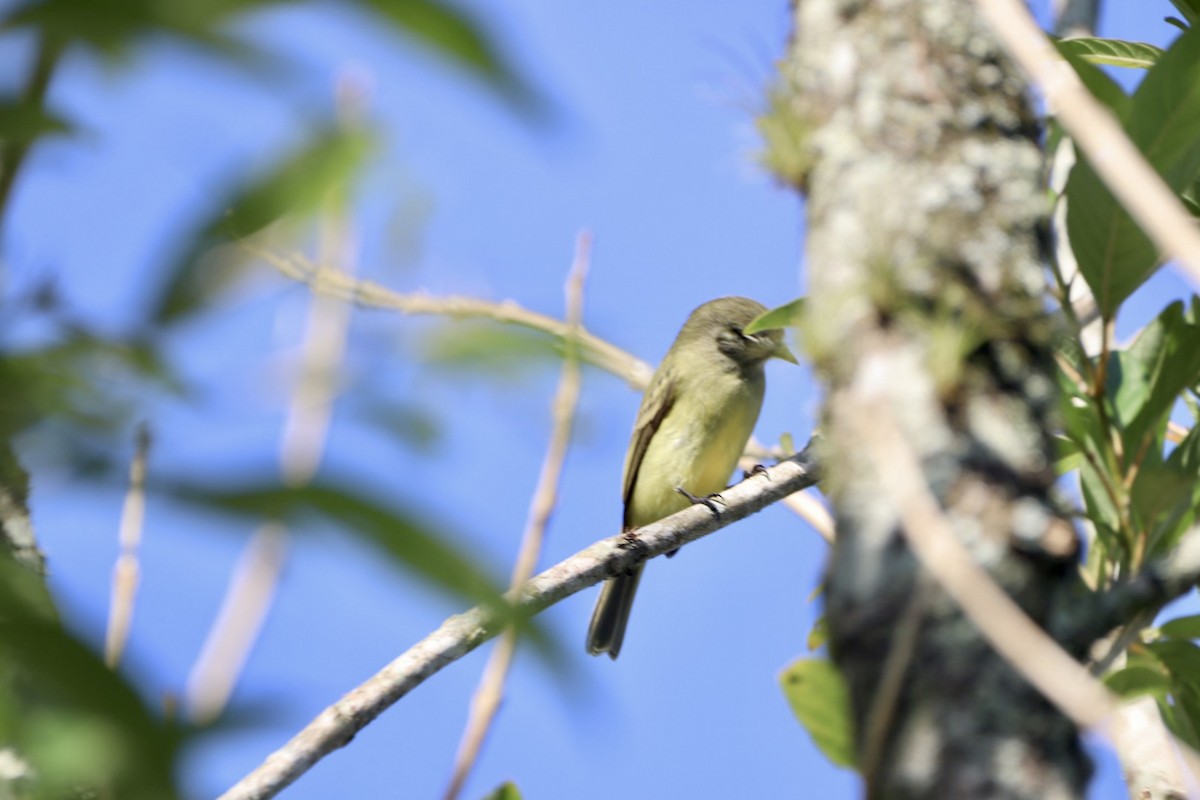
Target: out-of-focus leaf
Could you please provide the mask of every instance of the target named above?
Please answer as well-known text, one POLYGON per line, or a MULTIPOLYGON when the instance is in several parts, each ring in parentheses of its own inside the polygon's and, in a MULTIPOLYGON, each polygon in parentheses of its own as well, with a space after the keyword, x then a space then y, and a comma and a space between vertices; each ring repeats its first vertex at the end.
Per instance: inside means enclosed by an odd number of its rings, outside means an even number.
POLYGON ((1200 690, 1200 647, 1191 641, 1178 639, 1159 640, 1149 644, 1145 647, 1158 658, 1170 673, 1173 683, 1177 686, 1189 686, 1194 690, 1200 690))
POLYGON ((806 298, 802 297, 763 313, 750 322, 743 331, 748 335, 765 330, 794 328, 799 325, 804 309, 806 298))
POLYGON ((511 105, 522 112, 537 114, 544 112, 544 102, 503 55, 484 27, 463 11, 442 0, 352 0, 359 6, 370 10, 393 24, 401 31, 482 80, 511 105))
POLYGON ((381 399, 370 403, 360 411, 361 418, 397 441, 411 446, 418 450, 427 451, 436 443, 441 435, 437 419, 430 413, 418 407, 385 402, 381 399))
POLYGON ((237 14, 293 0, 205 0, 201 2, 151 2, 147 0, 112 0, 84 2, 77 0, 29 0, 16 6, 0 20, 0 28, 36 28, 49 40, 65 44, 78 43, 110 56, 119 56, 141 40, 153 35, 171 36, 205 48, 228 54, 247 53, 246 45, 228 35, 223 29, 237 14))
POLYGON ((476 561, 452 542, 448 534, 402 510, 382 504, 349 488, 314 484, 293 487, 249 481, 247 486, 225 489, 180 484, 170 485, 169 490, 180 498, 215 510, 261 518, 283 520, 295 527, 318 518, 327 520, 385 553, 396 565, 404 567, 433 585, 473 604, 483 604, 495 611, 501 625, 512 625, 528 637, 541 656, 553 666, 562 666, 565 662, 562 646, 530 620, 527 613, 514 608, 501 597, 502 589, 476 561))
POLYGON ((74 331, 57 344, 18 353, 0 353, 0 409, 0 438, 6 439, 51 417, 93 430, 111 430, 126 424, 134 402, 150 384, 182 394, 183 388, 150 342, 138 340, 123 342, 106 340, 82 331, 74 331))
POLYGON ((0 141, 8 143, 27 144, 43 136, 70 133, 74 127, 62 117, 48 111, 40 105, 27 103, 0 100, 0 141))
POLYGON ((13 744, 39 775, 38 797, 64 797, 82 785, 104 790, 105 795, 135 800, 177 797, 173 782, 174 763, 181 735, 151 713, 134 690, 91 651, 63 629, 47 607, 39 578, 0 554, 0 703, 9 713, 0 714, 0 740, 13 744))
POLYGON ((1121 67, 1148 69, 1156 63, 1163 53, 1162 49, 1147 43, 1104 38, 1086 37, 1056 40, 1056 45, 1061 53, 1075 55, 1093 64, 1121 67))
POLYGON ((168 270, 165 282, 152 304, 148 319, 157 324, 168 324, 200 309, 239 272, 240 260, 227 253, 214 253, 214 248, 249 236, 286 217, 298 223, 310 218, 326 203, 344 198, 371 150, 373 138, 365 130, 336 128, 321 130, 304 146, 284 159, 263 176, 234 190, 218 207, 218 211, 189 237, 183 249, 184 255, 168 270))
POLYGON ((439 366, 460 369, 476 374, 482 371, 493 372, 501 376, 515 377, 517 367, 543 365, 560 357, 561 343, 556 339, 540 331, 482 322, 457 322, 437 327, 424 341, 423 355, 426 360, 439 366))
POLYGON ((1191 640, 1200 639, 1200 615, 1191 615, 1174 619, 1160 626, 1159 631, 1161 636, 1171 639, 1186 639, 1191 640))
POLYGON ((841 676, 831 662, 823 659, 799 659, 786 668, 780 678, 782 688, 792 710, 822 753, 834 763, 840 766, 852 768, 856 762, 848 693, 841 676))
POLYGON ((1172 4, 1178 9, 1190 25, 1196 25, 1200 18, 1200 0, 1171 0, 1172 4))
POLYGON ((1126 699, 1148 694, 1158 697, 1164 696, 1169 692, 1170 682, 1168 676, 1159 671, 1142 666, 1125 668, 1112 673, 1105 677, 1104 681, 1109 689, 1126 699))
POLYGON ((185 499, 216 509, 243 515, 283 520, 291 524, 300 524, 318 516, 335 522, 342 528, 387 553, 394 561, 449 592, 475 603, 501 604, 501 590, 493 579, 464 552, 450 543, 449 536, 402 510, 384 505, 350 489, 331 485, 286 486, 258 484, 228 489, 177 486, 173 490, 185 499))
MULTIPOLYGON (((1174 191, 1181 192, 1200 175, 1200 138, 1194 134, 1200 126, 1200 33, 1188 32, 1181 35, 1150 70, 1135 93, 1124 121, 1126 132, 1174 191)), ((1110 193, 1086 159, 1081 159, 1073 169, 1066 190, 1068 201, 1067 227, 1073 252, 1104 316, 1111 319, 1122 302, 1155 271, 1161 260, 1156 248, 1110 193)))
POLYGON ((509 781, 501 785, 484 797, 484 800, 522 800, 522 796, 518 788, 515 783, 509 781))
POLYGON ((828 639, 828 627, 826 617, 823 615, 817 619, 809 633, 806 643, 807 648, 811 652, 819 649, 825 645, 828 639))

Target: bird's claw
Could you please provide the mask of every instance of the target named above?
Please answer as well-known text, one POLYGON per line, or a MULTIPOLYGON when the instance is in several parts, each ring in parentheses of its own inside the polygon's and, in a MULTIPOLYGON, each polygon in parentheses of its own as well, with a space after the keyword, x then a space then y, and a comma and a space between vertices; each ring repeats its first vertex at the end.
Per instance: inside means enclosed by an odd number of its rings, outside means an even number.
POLYGON ((693 505, 700 504, 704 505, 716 516, 720 516, 720 510, 717 506, 718 502, 724 504, 724 500, 719 493, 715 493, 711 494, 706 497, 700 497, 693 494, 682 487, 676 487, 676 491, 689 500, 693 505))
POLYGON ((753 468, 747 471, 743 471, 743 479, 748 479, 755 475, 761 475, 770 480, 770 475, 767 467, 761 464, 756 464, 753 468))

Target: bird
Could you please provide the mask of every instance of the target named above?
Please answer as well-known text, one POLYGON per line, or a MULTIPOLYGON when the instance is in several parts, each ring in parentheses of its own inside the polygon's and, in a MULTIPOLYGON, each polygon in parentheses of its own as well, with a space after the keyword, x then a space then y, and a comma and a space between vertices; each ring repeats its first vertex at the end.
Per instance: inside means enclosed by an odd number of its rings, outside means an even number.
MULTIPOLYGON (((730 296, 708 301, 692 311, 654 374, 645 393, 636 418, 623 469, 623 530, 630 532, 668 516, 725 488, 757 421, 765 389, 764 363, 772 357, 799 363, 786 345, 782 328, 747 334, 745 328, 768 309, 752 299, 730 296)), ((606 653, 614 660, 620 653, 632 605, 645 566, 642 562, 625 573, 611 578, 603 585, 589 625, 586 648, 590 655, 606 653)))

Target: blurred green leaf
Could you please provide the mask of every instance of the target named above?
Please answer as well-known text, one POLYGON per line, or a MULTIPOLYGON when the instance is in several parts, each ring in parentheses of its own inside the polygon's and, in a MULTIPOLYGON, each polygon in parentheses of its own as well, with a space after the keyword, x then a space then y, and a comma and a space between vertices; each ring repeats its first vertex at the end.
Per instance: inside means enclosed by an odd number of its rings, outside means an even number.
POLYGON ((1172 4, 1178 9, 1190 25, 1195 25, 1200 18, 1200 0, 1171 0, 1172 4))
POLYGON ((561 357, 561 341, 543 332, 482 321, 462 321, 438 326, 424 339, 422 349, 424 359, 439 366, 458 369, 475 374, 482 372, 495 373, 499 376, 517 377, 516 368, 546 364, 561 357))
POLYGON ((401 31, 482 80, 511 105, 521 112, 540 114, 545 110, 544 103, 501 52, 486 28, 462 10, 440 0, 352 0, 359 6, 374 12, 383 19, 392 23, 401 31))
POLYGON ((810 652, 817 650, 824 646, 828 640, 828 626, 826 617, 822 614, 815 622, 806 640, 806 646, 810 652))
POLYGON ((1148 69, 1157 63, 1163 52, 1161 48, 1147 43, 1094 37, 1078 37, 1080 38, 1060 39, 1054 42, 1061 53, 1077 56, 1092 64, 1121 67, 1148 69))
POLYGON ((153 35, 174 37, 224 54, 246 54, 249 50, 245 44, 227 34, 223 29, 237 14, 294 0, 204 0, 200 2, 157 2, 151 0, 30 0, 13 7, 0 21, 0 29, 35 28, 48 40, 66 45, 80 44, 109 56, 121 56, 132 46, 153 35))
POLYGON ((753 320, 743 331, 748 335, 765 330, 780 329, 790 329, 799 325, 804 309, 806 298, 802 297, 763 313, 753 320))
POLYGON ((49 135, 70 133, 73 129, 72 125, 63 118, 46 110, 39 104, 24 103, 10 100, 0 100, 0 140, 7 143, 28 144, 38 138, 49 135))
POLYGON ((1191 640, 1200 639, 1200 615, 1191 615, 1174 619, 1160 626, 1158 631, 1162 637, 1173 639, 1186 639, 1191 640))
POLYGON ((485 796, 484 800, 522 800, 522 796, 515 783, 509 781, 501 785, 489 794, 485 796))
POLYGON ((1128 699, 1148 694, 1158 697, 1166 696, 1170 687, 1170 681, 1167 675, 1159 671, 1142 666, 1125 668, 1111 673, 1104 678, 1104 682, 1108 688, 1123 698, 1128 699))
POLYGON ((1146 644, 1146 649, 1159 659, 1171 675, 1172 681, 1176 686, 1190 686, 1194 689, 1200 689, 1200 647, 1191 641, 1178 639, 1167 639, 1146 644))
MULTIPOLYGON (((1200 34, 1189 32, 1180 36, 1147 74, 1134 95, 1124 121, 1127 134, 1174 191, 1183 192, 1200 174, 1200 101, 1200 34)), ((1105 318, 1111 319, 1122 302, 1155 271, 1161 262, 1156 248, 1118 203, 1086 160, 1082 158, 1073 169, 1066 188, 1068 200, 1067 228, 1073 252, 1105 318)))
POLYGON ((184 255, 169 269, 163 286, 152 303, 148 319, 158 324, 168 324, 199 310, 236 275, 242 258, 214 252, 214 248, 252 235, 285 217, 298 224, 312 217, 328 202, 344 199, 371 151, 374 138, 365 130, 331 127, 317 132, 310 141, 255 180, 236 189, 218 206, 218 211, 189 237, 183 249, 184 255))
POLYGON ((173 785, 174 762, 182 736, 149 711, 135 691, 91 651, 58 625, 39 577, 0 554, 0 708, 0 740, 13 745, 38 773, 37 796, 60 797, 82 785, 105 790, 106 796, 151 800, 178 796, 173 785))
POLYGON ((845 685, 840 674, 832 663, 824 659, 799 659, 786 668, 780 677, 781 686, 792 710, 822 753, 833 763, 844 767, 853 768, 856 761, 848 695, 845 685))
POLYGON ((384 552, 396 563, 409 569, 437 586, 471 602, 503 605, 498 584, 463 551, 451 544, 449 535, 402 510, 384 505, 351 489, 332 485, 312 485, 293 487, 259 483, 254 485, 223 489, 207 487, 177 485, 171 490, 187 500, 218 510, 260 518, 275 519, 298 525, 320 517, 333 522, 384 552))

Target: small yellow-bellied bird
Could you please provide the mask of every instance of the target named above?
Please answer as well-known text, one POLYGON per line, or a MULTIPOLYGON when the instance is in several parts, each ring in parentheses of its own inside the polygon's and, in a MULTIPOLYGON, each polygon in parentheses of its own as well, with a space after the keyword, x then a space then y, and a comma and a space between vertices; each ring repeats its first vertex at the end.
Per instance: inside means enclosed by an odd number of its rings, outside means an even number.
MULTIPOLYGON (((655 373, 641 403, 625 461, 623 477, 624 529, 629 530, 653 523, 688 506, 692 501, 723 490, 757 422, 765 389, 764 362, 773 356, 796 363, 796 359, 784 343, 782 329, 769 330, 747 335, 743 329, 767 309, 759 303, 743 297, 724 297, 705 303, 692 312, 655 373)), ((644 563, 604 584, 592 617, 586 641, 589 654, 608 653, 613 660, 618 656, 644 563)))

